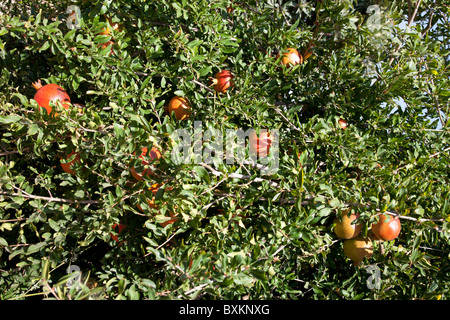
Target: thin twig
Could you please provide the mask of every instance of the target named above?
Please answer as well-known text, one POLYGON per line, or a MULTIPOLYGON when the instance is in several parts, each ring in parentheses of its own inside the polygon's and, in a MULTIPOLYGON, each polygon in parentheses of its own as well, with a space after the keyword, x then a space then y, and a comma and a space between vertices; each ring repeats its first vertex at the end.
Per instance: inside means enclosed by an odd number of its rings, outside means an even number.
POLYGON ((46 286, 47 288, 57 300, 61 300, 55 292, 53 288, 50 287, 47 281, 44 281, 45 288, 46 286))
MULTIPOLYGON (((433 26, 432 25, 432 20, 435 12, 435 8, 433 8, 431 12, 430 19, 429 17, 429 22, 427 28, 422 32, 422 36, 425 36, 428 32, 433 26)), ((436 5, 436 0, 435 3, 436 5)))
POLYGON ((214 92, 214 90, 202 83, 194 79, 195 80, 191 80, 191 81, 200 86, 206 89, 211 92, 214 92))
MULTIPOLYGON (((208 285, 207 283, 205 284, 203 284, 195 287, 189 290, 184 293, 186 295, 188 295, 196 291, 202 290, 202 289, 208 285)), ((178 298, 181 299, 182 297, 182 295, 179 295, 178 298)))
POLYGON ((213 205, 218 202, 224 199, 225 198, 229 197, 227 196, 222 196, 222 197, 217 199, 206 205, 201 209, 204 210, 204 211, 208 209, 213 205))
MULTIPOLYGON (((154 249, 157 250, 158 250, 170 241, 177 233, 173 233, 167 240, 156 248, 154 249)), ((145 257, 152 253, 153 252, 150 252, 146 254, 143 256, 145 257)))
POLYGON ((58 202, 74 204, 96 204, 104 202, 100 200, 74 200, 61 198, 38 196, 30 194, 22 190, 19 191, 21 192, 13 193, 7 193, 9 192, 0 191, 0 195, 3 195, 9 197, 23 197, 27 199, 34 199, 43 200, 51 202, 58 202))
POLYGON ((0 156, 7 156, 7 155, 19 153, 24 151, 28 151, 31 149, 28 147, 20 151, 16 150, 2 152, 1 151, 0 156))
MULTIPOLYGON (((251 176, 247 175, 245 175, 233 172, 234 173, 227 174, 228 178, 232 178, 249 180, 251 179, 251 176)), ((221 176, 225 174, 221 172, 216 170, 210 166, 205 163, 200 163, 200 165, 206 169, 208 169, 212 174, 216 176, 221 176)), ((251 181, 256 182, 268 182, 270 187, 278 188, 280 185, 276 182, 273 181, 260 178, 255 178, 251 181)))
POLYGON ((417 2, 413 13, 412 16, 409 16, 408 27, 408 28, 411 27, 412 24, 416 16, 422 0, 418 0, 417 2))
POLYGON ((0 220, 0 223, 11 222, 22 221, 27 219, 25 218, 18 218, 16 219, 10 219, 4 220, 0 220))
POLYGON ((291 122, 278 108, 274 107, 272 108, 287 122, 288 122, 291 127, 295 130, 301 132, 301 129, 300 129, 291 122))
POLYGON ((450 150, 450 147, 447 148, 439 152, 437 152, 429 156, 429 158, 435 157, 442 153, 443 153, 450 150))
MULTIPOLYGON (((418 0, 415 7, 414 11, 411 15, 411 8, 412 4, 410 0, 408 0, 409 5, 408 22, 407 28, 410 28, 417 14, 420 4, 422 0, 418 0)), ((399 44, 392 54, 392 56, 389 61, 389 65, 390 67, 395 57, 393 56, 400 50, 401 46, 400 44, 399 44)))

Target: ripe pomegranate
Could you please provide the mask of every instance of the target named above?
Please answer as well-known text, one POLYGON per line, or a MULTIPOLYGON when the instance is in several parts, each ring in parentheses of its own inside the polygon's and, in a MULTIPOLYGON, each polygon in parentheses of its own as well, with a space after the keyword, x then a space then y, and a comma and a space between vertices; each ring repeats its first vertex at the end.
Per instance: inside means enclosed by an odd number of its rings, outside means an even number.
POLYGON ((387 241, 393 240, 399 236, 401 229, 401 224, 400 220, 398 216, 392 216, 387 214, 383 214, 379 216, 379 220, 377 224, 372 224, 371 229, 377 239, 387 241))
POLYGON ((42 86, 41 79, 32 84, 37 91, 34 97, 39 106, 45 108, 48 114, 50 114, 52 110, 50 103, 51 101, 54 105, 59 100, 65 109, 69 109, 71 100, 68 94, 63 88, 58 85, 54 84, 49 84, 42 86))
MULTIPOLYGON (((293 65, 291 66, 303 63, 303 58, 302 56, 296 49, 292 48, 288 48, 287 50, 282 53, 281 60, 282 64, 286 66, 293 65)), ((277 60, 280 56, 280 53, 277 54, 277 60)))
MULTIPOLYGON (((142 160, 142 164, 144 167, 149 165, 155 160, 160 159, 162 155, 161 154, 159 150, 155 147, 154 148, 153 146, 147 156, 147 147, 143 147, 141 150, 142 152, 140 156, 138 157, 142 160), (149 156, 150 160, 146 160, 149 156)), ((150 175, 148 176, 154 175, 154 172, 149 168, 145 168, 142 173, 138 173, 134 167, 130 170, 133 176, 136 180, 141 181, 143 180, 145 175, 150 175)))
POLYGON ((218 72, 217 73, 213 79, 212 77, 212 85, 214 90, 219 93, 225 93, 229 88, 233 86, 232 80, 234 77, 230 71, 228 70, 222 70, 218 72))
POLYGON ((110 233, 111 237, 114 241, 118 242, 118 236, 122 231, 122 230, 126 228, 122 223, 117 224, 116 222, 112 227, 113 231, 114 230, 117 228, 118 228, 117 235, 115 235, 112 233, 110 233))
POLYGON ((272 142, 273 138, 269 131, 261 131, 259 138, 254 130, 250 137, 250 154, 256 155, 259 157, 264 157, 268 156, 272 142))
MULTIPOLYGON (((108 21, 110 26, 116 31, 120 31, 123 30, 123 26, 122 25, 118 23, 114 23, 110 17, 105 16, 105 17, 108 21)), ((107 27, 103 28, 101 32, 98 34, 103 35, 111 35, 111 30, 108 25, 107 27)))
POLYGON ((81 159, 79 153, 74 151, 73 151, 67 156, 67 160, 71 158, 74 154, 75 156, 73 159, 73 160, 63 163, 64 162, 60 161, 62 169, 66 172, 73 175, 75 174, 75 171, 71 168, 74 163, 76 162, 80 162, 81 159))
POLYGON ((114 41, 110 40, 111 41, 106 41, 108 42, 98 44, 97 47, 103 49, 107 48, 110 44, 111 45, 111 49, 109 53, 106 55, 111 56, 109 55, 114 54, 113 45, 114 47, 114 41))
POLYGON ((345 130, 347 128, 347 124, 346 120, 345 120, 341 118, 341 119, 338 120, 340 127, 345 130))
POLYGON ((363 225, 361 224, 356 224, 352 223, 359 217, 359 214, 354 214, 348 215, 349 210, 343 210, 340 216, 340 220, 337 216, 333 222, 335 225, 334 232, 339 238, 344 239, 351 239, 357 237, 360 233, 362 229, 363 225))
POLYGON ((359 266, 365 257, 370 258, 373 253, 373 245, 372 240, 368 237, 364 237, 360 235, 355 238, 344 240, 343 248, 346 256, 353 261, 354 266, 359 266))
MULTIPOLYGON (((168 220, 160 223, 160 225, 164 227, 168 225, 169 224, 173 223, 178 220, 178 217, 175 217, 179 214, 174 214, 173 212, 169 212, 171 218, 168 220)), ((162 185, 157 183, 155 184, 154 184, 148 189, 152 191, 152 192, 155 197, 157 195, 156 194, 159 189, 162 185)), ((153 196, 152 199, 147 199, 147 203, 150 208, 158 209, 158 207, 155 203, 155 199, 153 196)), ((138 204, 137 205, 138 209, 144 213, 145 213, 144 209, 138 204)), ((168 188, 169 191, 173 188, 168 188)))
POLYGON ((189 101, 186 98, 178 96, 175 96, 170 100, 167 111, 171 115, 173 111, 175 114, 176 119, 181 120, 187 119, 190 116, 191 112, 190 110, 191 108, 189 101))

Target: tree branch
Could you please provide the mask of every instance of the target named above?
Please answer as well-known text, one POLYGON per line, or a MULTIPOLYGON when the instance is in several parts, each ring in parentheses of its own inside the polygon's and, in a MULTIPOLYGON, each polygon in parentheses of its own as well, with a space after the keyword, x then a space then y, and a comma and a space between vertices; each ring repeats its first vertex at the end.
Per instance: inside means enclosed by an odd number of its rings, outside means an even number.
MULTIPOLYGON (((435 11, 434 7, 431 12, 430 19, 429 17, 429 22, 427 28, 422 32, 422 36, 425 36, 432 27, 432 20, 434 16, 435 11)), ((436 2, 435 3, 436 5, 436 2)))
MULTIPOLYGON (((410 0, 408 0, 409 8, 408 19, 408 23, 407 28, 410 28, 416 16, 420 5, 422 0, 418 0, 415 7, 414 11, 411 15, 411 10, 412 4, 410 0)), ((400 43, 394 51, 393 54, 389 61, 389 65, 390 67, 394 59, 394 55, 400 50, 401 47, 400 43)))
POLYGON ((287 123, 295 130, 301 132, 301 129, 300 129, 291 122, 278 108, 274 106, 273 108, 287 123))
POLYGON ((194 79, 195 80, 191 80, 191 81, 200 86, 206 89, 211 92, 214 92, 214 90, 202 83, 194 79))
MULTIPOLYGON (((12 154, 20 153, 20 151, 16 150, 11 150, 13 151, 8 151, 2 152, 1 151, 0 156, 6 156, 12 154)), ((24 151, 29 151, 30 149, 31 148, 28 147, 24 148, 22 151, 21 149, 22 153, 24 151)))
MULTIPOLYGON (((276 188, 281 187, 278 183, 273 181, 260 178, 255 178, 251 180, 251 176, 237 173, 232 172, 234 173, 227 174, 228 178, 236 179, 234 178, 241 179, 250 180, 253 182, 268 182, 270 186, 276 188)), ((221 172, 216 170, 207 164, 203 163, 200 163, 201 166, 210 171, 213 175, 218 176, 222 176, 225 174, 221 172)))
POLYGON ((18 191, 20 192, 14 193, 10 193, 2 191, 0 191, 0 195, 3 195, 9 197, 23 197, 27 199, 36 199, 43 200, 51 202, 57 202, 75 204, 94 204, 101 203, 104 201, 98 200, 74 200, 61 198, 38 196, 30 194, 22 190, 18 191))
POLYGON ((408 21, 408 28, 411 27, 412 24, 416 16, 422 0, 418 0, 415 7, 414 11, 412 15, 409 14, 408 21))
POLYGON ((429 156, 429 158, 435 157, 444 152, 446 152, 450 150, 450 147, 447 148, 439 152, 437 152, 429 156))

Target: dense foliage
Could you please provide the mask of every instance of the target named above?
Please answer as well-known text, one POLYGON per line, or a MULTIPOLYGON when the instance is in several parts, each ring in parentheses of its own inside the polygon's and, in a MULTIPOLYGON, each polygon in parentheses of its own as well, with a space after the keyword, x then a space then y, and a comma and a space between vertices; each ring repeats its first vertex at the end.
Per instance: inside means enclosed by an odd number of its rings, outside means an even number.
POLYGON ((76 299, 448 299, 450 294, 450 229, 450 146, 449 102, 450 4, 445 0, 385 1, 290 1, 168 0, 148 1, 3 1, 0 7, 0 299, 54 298, 76 299), (210 164, 203 158, 180 163, 174 134, 185 128, 195 141, 195 127, 203 131, 202 150, 217 149, 218 137, 231 130, 278 130, 278 158, 271 158, 279 169, 265 175, 260 169, 269 164, 249 161, 230 163, 216 156, 210 164), (370 227, 380 213, 400 215, 402 230, 398 239, 374 243, 374 255, 357 267, 343 254, 343 241, 333 233, 333 218, 345 208, 358 213, 363 235, 371 235, 370 227), (53 104, 55 112, 49 114, 35 102, 33 83, 40 79, 43 84, 56 83, 67 91, 73 107, 65 110, 60 103, 53 104), (153 173, 138 181, 131 173, 132 167, 142 171, 141 148, 158 148, 162 156, 151 163, 153 173), (168 103, 174 95, 187 97, 191 105, 191 117, 180 121, 166 111, 168 103), (213 90, 210 81, 219 70, 231 70, 234 86, 220 95, 213 90), (304 63, 284 67, 277 53, 295 47, 302 55, 304 63), (61 168, 72 151, 77 151, 81 160, 73 162, 74 175, 61 168), (338 119, 345 119, 348 128, 341 129, 338 119), (115 223, 126 226, 118 235, 115 223), (377 275, 377 288, 370 285, 377 275), (110 33, 100 34, 108 26, 110 33))

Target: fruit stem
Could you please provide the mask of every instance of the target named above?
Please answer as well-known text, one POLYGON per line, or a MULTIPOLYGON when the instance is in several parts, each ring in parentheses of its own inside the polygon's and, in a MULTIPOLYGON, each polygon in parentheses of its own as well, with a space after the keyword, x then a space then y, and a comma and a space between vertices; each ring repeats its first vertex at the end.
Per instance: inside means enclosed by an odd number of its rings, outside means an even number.
POLYGON ((42 88, 42 84, 40 79, 38 80, 37 81, 32 83, 32 86, 35 88, 33 89, 40 90, 38 89, 42 88))

